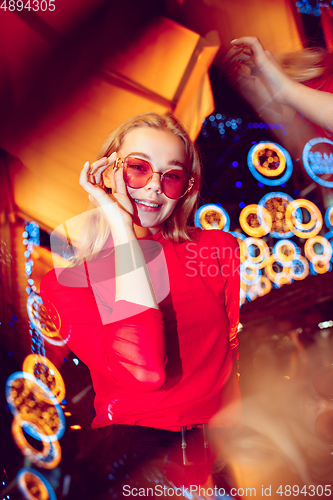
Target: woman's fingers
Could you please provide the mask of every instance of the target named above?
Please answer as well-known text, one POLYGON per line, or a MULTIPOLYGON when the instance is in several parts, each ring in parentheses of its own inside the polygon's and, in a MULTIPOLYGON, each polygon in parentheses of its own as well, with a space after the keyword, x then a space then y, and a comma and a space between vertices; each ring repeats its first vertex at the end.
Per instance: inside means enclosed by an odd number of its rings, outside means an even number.
POLYGON ((237 47, 242 46, 247 46, 247 50, 248 49, 250 48, 253 52, 254 56, 258 56, 265 55, 265 52, 263 47, 261 43, 258 38, 246 36, 247 37, 242 37, 234 40, 230 42, 232 45, 237 47))

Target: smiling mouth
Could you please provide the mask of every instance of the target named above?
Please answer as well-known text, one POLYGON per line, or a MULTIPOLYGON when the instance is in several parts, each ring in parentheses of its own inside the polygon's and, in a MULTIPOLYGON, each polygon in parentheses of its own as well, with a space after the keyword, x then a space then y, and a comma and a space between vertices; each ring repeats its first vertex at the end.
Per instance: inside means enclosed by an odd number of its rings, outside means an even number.
POLYGON ((160 204, 149 202, 144 201, 136 199, 133 200, 138 204, 143 205, 148 207, 157 208, 162 206, 162 204, 160 204))

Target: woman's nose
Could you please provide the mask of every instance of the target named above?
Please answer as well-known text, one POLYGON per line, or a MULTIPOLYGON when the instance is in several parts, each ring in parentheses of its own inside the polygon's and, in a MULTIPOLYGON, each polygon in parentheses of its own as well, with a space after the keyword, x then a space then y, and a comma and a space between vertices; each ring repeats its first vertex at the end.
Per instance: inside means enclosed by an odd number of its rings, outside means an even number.
POLYGON ((146 188, 149 189, 162 193, 161 174, 157 172, 154 172, 152 177, 148 184, 147 184, 146 188))

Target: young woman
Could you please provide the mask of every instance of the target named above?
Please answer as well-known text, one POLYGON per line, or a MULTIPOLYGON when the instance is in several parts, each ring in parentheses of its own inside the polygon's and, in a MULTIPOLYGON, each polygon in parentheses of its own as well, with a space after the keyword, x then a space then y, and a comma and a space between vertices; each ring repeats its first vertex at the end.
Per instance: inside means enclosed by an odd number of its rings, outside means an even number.
MULTIPOLYGON (((44 277, 41 288, 43 300, 51 310, 55 307, 61 319, 61 333, 74 353, 89 367, 96 395, 93 428, 107 427, 109 434, 104 440, 106 456, 100 446, 97 453, 105 465, 115 464, 108 487, 125 496, 124 484, 150 485, 151 476, 147 471, 147 461, 176 486, 202 485, 209 479, 211 456, 207 438, 207 424, 220 408, 239 398, 237 375, 237 336, 239 301, 239 256, 237 242, 232 236, 219 230, 203 231, 188 224, 195 208, 200 186, 200 162, 194 145, 181 125, 171 116, 148 113, 133 117, 122 124, 112 133, 103 147, 98 160, 91 164, 87 162, 81 172, 80 183, 96 208, 90 214, 76 259, 76 265, 61 271, 53 270, 44 277)), ((233 425, 229 420, 220 425, 233 425)))

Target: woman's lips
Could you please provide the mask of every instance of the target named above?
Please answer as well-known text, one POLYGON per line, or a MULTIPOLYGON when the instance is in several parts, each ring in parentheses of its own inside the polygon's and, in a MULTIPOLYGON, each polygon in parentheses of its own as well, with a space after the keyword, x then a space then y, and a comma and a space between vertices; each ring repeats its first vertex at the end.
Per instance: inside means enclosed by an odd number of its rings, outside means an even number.
POLYGON ((138 209, 147 212, 156 212, 160 210, 162 206, 162 204, 158 204, 156 201, 152 200, 142 200, 134 199, 135 202, 138 209), (151 206, 154 205, 156 206, 151 206))

